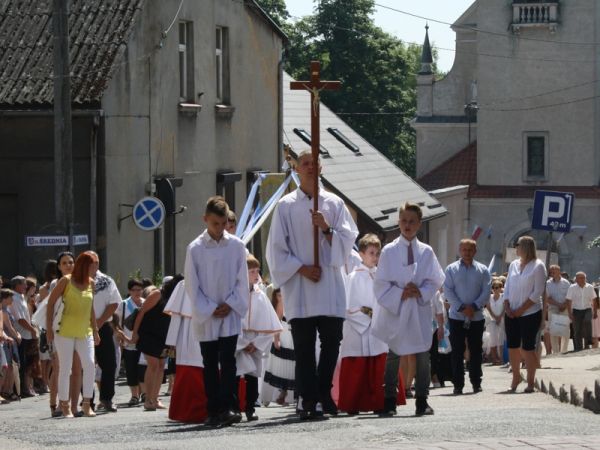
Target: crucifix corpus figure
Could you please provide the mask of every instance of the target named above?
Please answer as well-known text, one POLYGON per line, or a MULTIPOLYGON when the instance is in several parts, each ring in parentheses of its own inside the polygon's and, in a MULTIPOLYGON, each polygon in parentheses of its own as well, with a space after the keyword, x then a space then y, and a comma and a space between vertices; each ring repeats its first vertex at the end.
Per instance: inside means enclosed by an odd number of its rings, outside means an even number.
MULTIPOLYGON (((317 172, 313 180, 313 211, 318 211, 318 185, 319 175, 318 171, 319 163, 320 135, 320 90, 337 90, 341 88, 341 81, 322 81, 320 78, 320 61, 311 61, 310 67, 311 81, 292 81, 290 84, 290 89, 295 90, 308 90, 311 94, 311 148, 313 167, 317 172)), ((313 232, 314 266, 319 266, 319 230, 315 224, 313 232)))

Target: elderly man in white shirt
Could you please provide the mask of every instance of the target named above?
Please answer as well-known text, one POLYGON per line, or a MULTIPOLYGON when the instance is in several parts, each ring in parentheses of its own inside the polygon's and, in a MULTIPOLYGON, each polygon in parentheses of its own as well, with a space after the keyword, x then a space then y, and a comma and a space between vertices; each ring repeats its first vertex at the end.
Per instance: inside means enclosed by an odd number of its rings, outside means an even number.
POLYGON ((573 338, 575 351, 579 351, 590 346, 592 338, 592 308, 594 305, 594 315, 596 315, 595 301, 597 296, 592 285, 586 282, 586 274, 578 271, 575 277, 576 282, 570 286, 566 296, 569 311, 569 315, 573 324, 574 337, 573 338))
POLYGON ((322 415, 316 404, 321 401, 324 413, 337 414, 337 408, 330 395, 332 379, 338 356, 344 318, 346 313, 346 299, 342 268, 347 261, 358 233, 355 223, 341 198, 323 189, 313 192, 314 178, 320 175, 320 165, 314 168, 311 152, 306 150, 299 153, 296 169, 300 179, 300 187, 281 199, 274 214, 267 243, 266 256, 273 281, 282 291, 286 306, 286 316, 291 325, 297 364, 296 378, 299 394, 302 398, 302 408, 300 416, 302 420, 312 419, 322 415), (318 229, 320 265, 314 266, 312 245, 314 226, 318 229), (319 335, 321 351, 317 366, 315 354, 315 348, 317 331, 319 335), (313 211, 313 198, 318 195, 318 211, 313 211))
MULTIPOLYGON (((552 316, 557 315, 568 315, 568 305, 566 301, 566 296, 570 286, 569 281, 562 277, 561 273, 560 266, 556 265, 550 265, 549 270, 550 279, 546 283, 545 301, 548 307, 548 323, 552 322, 552 316)), ((569 336, 561 336, 550 334, 551 342, 551 351, 554 353, 564 353, 568 350, 569 336)))

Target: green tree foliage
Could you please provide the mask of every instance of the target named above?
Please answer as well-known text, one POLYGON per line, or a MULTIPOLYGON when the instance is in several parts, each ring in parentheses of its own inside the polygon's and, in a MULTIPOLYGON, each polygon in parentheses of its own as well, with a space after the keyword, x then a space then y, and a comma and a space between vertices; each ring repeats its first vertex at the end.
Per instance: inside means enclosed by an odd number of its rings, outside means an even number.
MULTIPOLYGON (((416 74, 420 68, 421 46, 408 45, 374 25, 371 17, 374 10, 374 0, 320 0, 315 7, 314 14, 283 26, 290 40, 286 69, 295 79, 307 79, 309 62, 315 59, 322 63, 322 79, 343 81, 342 90, 337 92, 325 91, 321 94, 323 102, 380 151, 412 177, 415 173, 415 134, 409 123, 416 111, 416 74)), ((269 14, 280 14, 282 0, 258 0, 269 14)))
POLYGON ((267 12, 270 16, 277 24, 280 27, 284 27, 286 21, 291 17, 286 7, 285 0, 258 0, 257 2, 265 12, 267 12))

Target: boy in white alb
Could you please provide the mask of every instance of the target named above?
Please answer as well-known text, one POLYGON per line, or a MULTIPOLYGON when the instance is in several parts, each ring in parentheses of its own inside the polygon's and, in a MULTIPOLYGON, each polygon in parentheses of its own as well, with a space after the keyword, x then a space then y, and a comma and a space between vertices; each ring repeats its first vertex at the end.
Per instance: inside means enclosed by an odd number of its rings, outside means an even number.
POLYGON ((248 274, 246 264, 246 248, 241 240, 225 231, 229 207, 222 197, 216 196, 208 200, 204 217, 207 227, 205 231, 188 245, 185 264, 185 289, 192 303, 192 319, 199 340, 204 366, 204 381, 208 402, 208 414, 207 425, 224 427, 241 421, 241 415, 235 411, 237 407, 236 378, 236 361, 235 354, 238 336, 241 332, 241 321, 248 309, 248 274))
POLYGON ((381 249, 381 242, 375 234, 367 234, 359 240, 359 253, 362 263, 349 274, 347 282, 347 308, 343 331, 344 338, 341 345, 341 361, 338 408, 353 415, 361 411, 379 411, 383 409, 384 396, 383 379, 388 346, 379 339, 373 336, 371 332, 371 319, 377 304, 373 290, 374 278, 381 249))
POLYGON ((242 332, 238 338, 236 355, 237 369, 238 376, 244 376, 246 384, 246 397, 245 414, 248 422, 258 420, 255 410, 255 403, 258 398, 258 378, 262 373, 263 360, 268 357, 268 353, 275 334, 280 333, 283 329, 278 317, 270 302, 264 293, 258 286, 260 278, 260 262, 252 255, 248 255, 247 261, 249 284, 250 291, 249 296, 249 305, 247 313, 242 322, 242 332))
MULTIPOLYGON (((431 415, 435 412, 427 403, 428 391, 430 380, 430 367, 429 350, 432 343, 431 326, 433 317, 432 313, 431 300, 442 285, 445 278, 444 273, 431 247, 419 241, 416 237, 422 223, 422 210, 417 204, 406 203, 400 208, 399 217, 400 237, 383 248, 375 278, 375 294, 381 308, 376 309, 373 321, 373 334, 388 344, 391 352, 397 355, 416 354, 416 377, 415 382, 416 416, 431 415)), ((393 358, 394 364, 386 364, 386 398, 388 389, 397 387, 393 385, 398 373, 397 360, 393 358)))

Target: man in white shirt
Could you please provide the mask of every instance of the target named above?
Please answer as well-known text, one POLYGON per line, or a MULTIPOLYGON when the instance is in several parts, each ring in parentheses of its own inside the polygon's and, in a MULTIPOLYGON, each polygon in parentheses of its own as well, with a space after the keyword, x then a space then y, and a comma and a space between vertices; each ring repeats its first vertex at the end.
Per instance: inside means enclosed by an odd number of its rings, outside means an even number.
MULTIPOLYGON (((550 279, 546 283, 545 301, 548 309, 548 323, 551 323, 553 315, 569 315, 568 306, 566 298, 570 285, 569 281, 562 277, 561 273, 560 266, 556 265, 550 265, 549 270, 550 279)), ((551 351, 554 353, 564 353, 568 350, 569 336, 556 336, 551 334, 551 351)))
POLYGON ((302 399, 300 418, 304 420, 316 418, 322 415, 316 404, 322 403, 323 412, 336 415, 337 408, 330 395, 333 375, 339 352, 343 322, 346 312, 346 299, 342 268, 346 262, 358 233, 355 223, 341 198, 320 188, 318 193, 313 192, 314 177, 320 176, 320 165, 314 168, 310 150, 304 150, 298 156, 296 170, 300 179, 299 188, 281 199, 274 213, 266 249, 266 257, 274 284, 281 288, 286 307, 286 316, 291 325, 296 357, 296 380, 299 394, 302 399), (318 229, 320 266, 314 266, 313 233, 315 225, 318 229), (317 366, 315 348, 317 331, 320 339, 321 352, 317 366), (319 210, 313 211, 313 196, 318 194, 319 210))
POLYGON ((592 306, 597 298, 595 291, 592 285, 586 282, 586 274, 578 271, 575 277, 576 282, 570 286, 566 296, 569 311, 569 315, 573 325, 574 336, 573 337, 575 351, 579 351, 590 346, 592 338, 592 306))
POLYGON ((111 325, 113 315, 122 301, 122 298, 114 281, 111 277, 97 270, 95 274, 95 288, 93 306, 96 318, 100 340, 100 344, 95 347, 95 354, 98 365, 102 371, 100 382, 100 402, 106 411, 111 412, 117 412, 116 406, 112 402, 115 392, 116 352, 113 336, 113 329, 111 325))
POLYGON ((21 393, 22 397, 30 397, 35 395, 32 389, 33 381, 27 374, 31 361, 27 361, 27 355, 31 354, 30 347, 36 345, 37 331, 31 324, 31 320, 25 295, 27 288, 26 279, 22 276, 16 276, 11 279, 11 287, 15 293, 13 296, 13 302, 10 308, 15 320, 15 330, 21 334, 22 339, 18 347, 20 363, 19 367, 21 388, 21 393))

